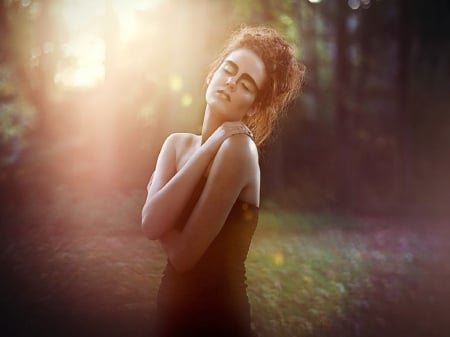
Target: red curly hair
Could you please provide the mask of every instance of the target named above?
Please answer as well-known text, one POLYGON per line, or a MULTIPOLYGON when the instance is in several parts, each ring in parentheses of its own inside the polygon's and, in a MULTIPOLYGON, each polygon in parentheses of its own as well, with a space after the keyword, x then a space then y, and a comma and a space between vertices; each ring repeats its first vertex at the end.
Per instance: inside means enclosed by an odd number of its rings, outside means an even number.
POLYGON ((207 84, 228 54, 237 49, 244 48, 249 49, 261 58, 264 63, 267 75, 267 79, 263 87, 259 92, 254 103, 255 113, 250 116, 246 115, 242 121, 250 128, 254 136, 255 142, 258 147, 269 137, 275 127, 280 115, 284 112, 286 107, 296 96, 302 84, 304 72, 304 67, 298 63, 295 57, 293 49, 285 39, 275 30, 269 27, 263 26, 249 27, 251 26, 243 26, 231 35, 224 48, 216 60, 212 63, 210 71, 207 77, 207 84))

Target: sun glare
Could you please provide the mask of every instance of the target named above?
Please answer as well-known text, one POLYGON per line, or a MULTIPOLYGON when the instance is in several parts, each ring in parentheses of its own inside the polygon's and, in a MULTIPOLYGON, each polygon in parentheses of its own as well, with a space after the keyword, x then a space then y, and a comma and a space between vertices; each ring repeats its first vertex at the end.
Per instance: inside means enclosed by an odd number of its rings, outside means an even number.
POLYGON ((104 59, 104 45, 98 37, 86 35, 72 40, 63 46, 63 51, 65 55, 73 58, 73 63, 67 65, 59 66, 55 78, 55 82, 64 86, 85 87, 92 86, 100 82, 104 79, 104 67, 103 63, 104 59))
POLYGON ((58 70, 54 78, 55 82, 67 87, 87 87, 94 86, 103 81, 105 76, 105 45, 104 40, 105 22, 115 16, 117 21, 118 37, 118 42, 126 42, 133 39, 140 31, 135 18, 136 11, 150 9, 157 5, 162 0, 110 0, 100 1, 78 0, 63 0, 59 5, 58 10, 66 26, 68 37, 63 47, 63 54, 70 62, 61 61, 58 66, 58 70), (113 15, 108 12, 108 6, 113 9, 113 15))

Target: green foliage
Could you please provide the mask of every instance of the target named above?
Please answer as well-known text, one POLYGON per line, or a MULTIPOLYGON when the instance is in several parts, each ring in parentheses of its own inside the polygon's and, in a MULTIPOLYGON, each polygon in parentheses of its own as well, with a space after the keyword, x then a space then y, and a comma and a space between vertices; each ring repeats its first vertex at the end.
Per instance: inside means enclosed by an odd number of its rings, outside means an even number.
POLYGON ((281 232, 288 231, 294 233, 306 233, 310 234, 332 228, 338 227, 344 230, 349 229, 354 229, 360 227, 356 220, 342 215, 338 215, 330 212, 324 212, 316 213, 291 210, 281 210, 273 203, 265 202, 265 206, 261 209, 259 219, 259 227, 263 230, 269 232, 281 232))
POLYGON ((17 81, 13 78, 11 69, 7 67, 0 67, 0 155, 0 168, 4 165, 8 165, 16 161, 21 151, 25 146, 25 135, 32 128, 35 118, 35 110, 23 96, 17 86, 17 81))
POLYGON ((314 335, 321 327, 333 321, 344 317, 346 308, 345 298, 350 286, 361 283, 361 279, 367 273, 365 264, 361 259, 359 253, 362 247, 348 247, 339 242, 339 235, 335 232, 318 238, 299 234, 288 237, 284 235, 280 237, 267 236, 256 243, 248 259, 248 277, 256 330, 263 336, 274 336, 314 335))
POLYGON ((21 100, 17 100, 10 103, 0 103, 0 141, 7 141, 13 138, 19 138, 23 137, 26 132, 31 127, 33 118, 33 111, 29 104, 25 101, 21 100))

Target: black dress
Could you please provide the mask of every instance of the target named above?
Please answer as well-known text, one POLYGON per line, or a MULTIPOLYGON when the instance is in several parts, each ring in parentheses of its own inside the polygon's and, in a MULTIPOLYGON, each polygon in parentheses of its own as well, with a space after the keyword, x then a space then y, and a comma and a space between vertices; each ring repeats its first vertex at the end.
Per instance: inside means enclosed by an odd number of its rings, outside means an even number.
MULTIPOLYGON (((162 278, 157 300, 157 324, 159 336, 170 337, 181 336, 185 337, 218 336, 242 337, 255 336, 251 329, 250 308, 246 290, 245 262, 250 244, 258 219, 258 207, 237 199, 223 227, 194 268, 184 273, 178 273, 168 261, 162 278)), ((180 226, 184 224, 207 179, 203 178, 179 222, 180 226)))

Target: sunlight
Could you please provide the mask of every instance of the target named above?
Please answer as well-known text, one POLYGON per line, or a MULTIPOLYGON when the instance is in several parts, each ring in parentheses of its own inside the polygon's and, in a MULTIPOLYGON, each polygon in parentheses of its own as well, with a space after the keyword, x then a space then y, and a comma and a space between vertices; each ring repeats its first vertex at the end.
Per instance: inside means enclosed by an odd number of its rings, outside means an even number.
POLYGON ((60 62, 54 79, 56 83, 69 87, 87 87, 94 86, 104 80, 105 72, 105 34, 109 34, 115 38, 119 32, 117 39, 120 43, 132 40, 140 32, 135 16, 137 11, 150 9, 159 4, 162 0, 113 0, 107 1, 63 0, 57 9, 61 15, 66 26, 69 36, 63 48, 63 55, 71 62, 60 62))
POLYGON ((88 87, 100 83, 104 78, 104 68, 103 64, 104 56, 104 45, 100 39, 93 36, 85 36, 81 38, 72 40, 63 46, 63 52, 74 59, 74 64, 60 66, 55 76, 55 83, 61 84, 65 86, 82 87, 88 87))
POLYGON ((124 41, 129 41, 136 37, 139 33, 139 26, 136 19, 136 13, 139 11, 148 10, 154 8, 160 4, 164 0, 112 0, 114 8, 118 17, 120 24, 121 31, 120 32, 121 39, 124 41))

